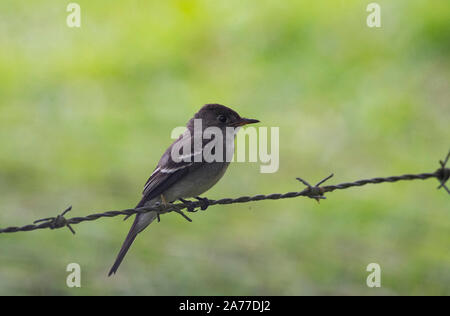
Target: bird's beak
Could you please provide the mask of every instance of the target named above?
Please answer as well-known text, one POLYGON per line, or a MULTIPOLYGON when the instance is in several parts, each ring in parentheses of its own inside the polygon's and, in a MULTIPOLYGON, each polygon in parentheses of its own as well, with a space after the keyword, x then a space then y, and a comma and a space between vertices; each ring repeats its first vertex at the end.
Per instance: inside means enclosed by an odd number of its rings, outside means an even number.
POLYGON ((232 127, 237 127, 246 125, 261 122, 258 120, 254 119, 240 118, 237 122, 233 123, 232 127))

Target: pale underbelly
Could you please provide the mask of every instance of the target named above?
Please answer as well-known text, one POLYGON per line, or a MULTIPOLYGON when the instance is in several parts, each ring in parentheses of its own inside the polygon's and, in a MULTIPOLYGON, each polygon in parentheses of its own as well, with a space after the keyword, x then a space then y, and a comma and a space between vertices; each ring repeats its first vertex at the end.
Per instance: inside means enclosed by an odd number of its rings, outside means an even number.
POLYGON ((230 163, 225 162, 221 163, 209 163, 205 164, 200 168, 190 173, 176 183, 163 194, 167 201, 174 201, 180 198, 186 198, 195 197, 200 195, 207 191, 219 181, 223 176, 229 164, 230 163))

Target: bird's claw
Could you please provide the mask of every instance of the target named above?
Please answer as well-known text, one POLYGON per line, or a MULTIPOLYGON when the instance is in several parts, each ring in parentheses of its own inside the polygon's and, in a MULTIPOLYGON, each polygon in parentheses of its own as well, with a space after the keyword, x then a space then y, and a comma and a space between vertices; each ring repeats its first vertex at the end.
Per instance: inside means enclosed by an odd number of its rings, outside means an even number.
POLYGON ((198 196, 194 198, 197 199, 199 201, 200 205, 200 209, 203 211, 207 209, 210 204, 210 200, 208 198, 204 198, 200 197, 199 198, 198 196))
POLYGON ((180 198, 179 197, 179 201, 180 201, 186 205, 186 208, 187 212, 196 212, 199 211, 195 209, 195 207, 194 202, 190 201, 180 198))

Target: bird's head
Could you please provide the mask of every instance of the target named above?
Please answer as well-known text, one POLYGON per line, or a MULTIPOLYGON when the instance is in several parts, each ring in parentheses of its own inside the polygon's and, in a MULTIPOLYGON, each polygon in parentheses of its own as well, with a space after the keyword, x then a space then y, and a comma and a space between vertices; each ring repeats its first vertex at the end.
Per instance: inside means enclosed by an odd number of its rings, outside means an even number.
POLYGON ((252 119, 242 118, 238 113, 231 109, 225 106, 218 104, 206 104, 195 114, 194 119, 202 119, 203 127, 205 128, 214 126, 222 129, 228 127, 232 127, 234 128, 246 125, 259 122, 258 120, 252 119))

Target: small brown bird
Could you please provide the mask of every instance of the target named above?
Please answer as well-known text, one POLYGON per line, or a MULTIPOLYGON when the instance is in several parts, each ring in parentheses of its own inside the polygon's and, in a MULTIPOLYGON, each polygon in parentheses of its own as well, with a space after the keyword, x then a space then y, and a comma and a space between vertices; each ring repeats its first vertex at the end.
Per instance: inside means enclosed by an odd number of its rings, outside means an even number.
MULTIPOLYGON (((201 108, 187 124, 187 129, 164 153, 157 166, 145 185, 142 198, 135 208, 154 206, 158 203, 170 203, 179 199, 197 197, 207 191, 222 178, 230 162, 226 159, 217 159, 213 161, 197 158, 203 158, 206 146, 211 140, 203 138, 203 132, 209 128, 219 128, 224 137, 218 138, 223 153, 233 156, 234 150, 234 136, 240 126, 259 122, 258 120, 243 118, 236 112, 229 108, 219 104, 207 104, 201 108), (178 157, 174 157, 174 146, 182 148, 189 148, 188 153, 184 152, 178 157), (229 128, 236 129, 231 140, 225 137, 229 128), (194 129, 196 121, 201 123, 200 133, 194 129), (201 144, 199 149, 196 144, 201 144)), ((144 230, 157 216, 157 212, 148 212, 137 215, 113 265, 108 275, 115 274, 128 250, 138 234, 144 230)))

